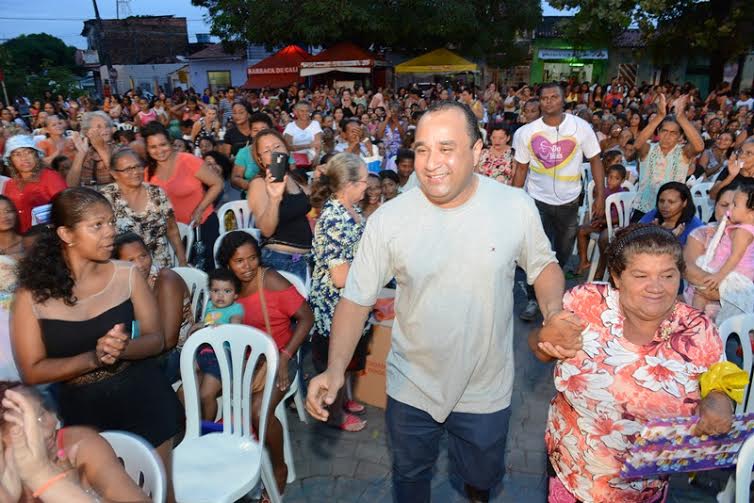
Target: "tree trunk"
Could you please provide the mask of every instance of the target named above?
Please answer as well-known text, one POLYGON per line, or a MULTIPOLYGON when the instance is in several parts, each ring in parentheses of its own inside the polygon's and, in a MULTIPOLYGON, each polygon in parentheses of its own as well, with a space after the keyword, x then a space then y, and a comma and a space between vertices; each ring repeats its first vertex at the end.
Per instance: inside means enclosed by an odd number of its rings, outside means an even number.
POLYGON ((724 68, 726 60, 721 54, 710 54, 709 77, 710 81, 708 86, 710 91, 717 88, 717 87, 723 80, 724 68))
MULTIPOLYGON (((732 85, 732 89, 737 92, 741 87, 741 81, 743 70, 747 56, 745 52, 740 55, 739 56, 737 61, 738 65, 736 76, 733 80, 732 85)), ((745 88, 748 86, 742 86, 745 88)))

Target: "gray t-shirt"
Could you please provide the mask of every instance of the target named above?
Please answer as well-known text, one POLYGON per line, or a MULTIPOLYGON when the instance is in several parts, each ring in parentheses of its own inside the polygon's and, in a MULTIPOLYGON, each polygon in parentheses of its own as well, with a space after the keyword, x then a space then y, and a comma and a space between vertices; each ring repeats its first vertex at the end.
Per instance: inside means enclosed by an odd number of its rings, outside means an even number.
POLYGON ((533 283, 545 266, 556 261, 533 201, 525 192, 476 174, 478 188, 469 201, 457 208, 443 209, 432 204, 420 189, 410 190, 380 207, 369 219, 349 273, 343 296, 362 306, 373 306, 381 288, 394 276, 397 282, 391 352, 387 359, 387 393, 394 399, 428 412, 436 421, 443 422, 451 412, 490 413, 509 407, 514 376, 512 319, 514 275, 516 264, 526 270, 529 283, 533 283))

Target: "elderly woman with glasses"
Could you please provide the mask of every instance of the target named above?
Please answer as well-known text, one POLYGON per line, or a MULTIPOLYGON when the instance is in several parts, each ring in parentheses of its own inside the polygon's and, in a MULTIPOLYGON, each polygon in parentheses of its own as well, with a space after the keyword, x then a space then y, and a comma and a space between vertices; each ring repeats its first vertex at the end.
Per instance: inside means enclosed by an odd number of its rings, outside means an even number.
POLYGON ((18 211, 19 227, 19 233, 24 234, 32 225, 32 208, 48 204, 56 194, 67 187, 66 182, 60 174, 50 169, 44 168, 42 160, 43 151, 36 146, 31 136, 23 135, 16 135, 8 139, 5 146, 4 160, 9 169, 11 179, 6 182, 3 188, 3 194, 13 202, 18 211))
POLYGON ((173 266, 173 255, 171 249, 175 251, 179 266, 187 265, 185 250, 180 235, 173 208, 163 188, 143 182, 145 166, 136 153, 128 148, 115 152, 111 158, 110 173, 116 182, 103 187, 100 191, 108 200, 112 206, 118 234, 133 232, 143 239, 156 267, 160 269, 173 266))

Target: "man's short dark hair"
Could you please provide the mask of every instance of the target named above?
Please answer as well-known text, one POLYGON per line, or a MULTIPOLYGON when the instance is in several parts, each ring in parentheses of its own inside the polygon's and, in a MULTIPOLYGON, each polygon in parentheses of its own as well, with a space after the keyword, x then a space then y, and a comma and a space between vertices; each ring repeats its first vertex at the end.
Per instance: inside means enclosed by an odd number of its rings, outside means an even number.
POLYGON ((456 101, 446 100, 436 102, 427 109, 422 118, 426 117, 433 113, 451 110, 458 110, 464 115, 466 124, 467 133, 470 139, 471 146, 475 145, 477 141, 481 140, 481 134, 478 127, 478 119, 472 110, 466 105, 456 101))
POLYGON ((561 98, 564 98, 564 92, 563 88, 559 83, 555 82, 550 82, 542 85, 539 89, 538 94, 539 98, 543 97, 542 96, 543 91, 547 90, 548 89, 556 89, 559 91, 561 98))
POLYGON ((263 112, 255 112, 249 115, 249 123, 250 125, 257 122, 261 122, 266 125, 265 129, 273 129, 273 124, 272 120, 269 115, 263 112))

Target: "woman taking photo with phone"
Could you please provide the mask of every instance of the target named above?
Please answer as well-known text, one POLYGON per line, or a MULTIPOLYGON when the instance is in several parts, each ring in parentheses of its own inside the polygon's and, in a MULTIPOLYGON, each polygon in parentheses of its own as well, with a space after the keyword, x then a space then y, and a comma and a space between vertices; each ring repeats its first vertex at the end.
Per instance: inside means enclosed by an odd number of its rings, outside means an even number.
POLYGON ((263 238, 262 260, 266 264, 274 269, 292 272, 305 281, 308 273, 308 261, 312 244, 312 231, 307 216, 311 209, 308 184, 297 174, 288 169, 288 149, 284 137, 277 131, 268 129, 257 133, 252 149, 252 155, 259 168, 259 174, 249 183, 248 202, 257 226, 261 231, 263 238))

